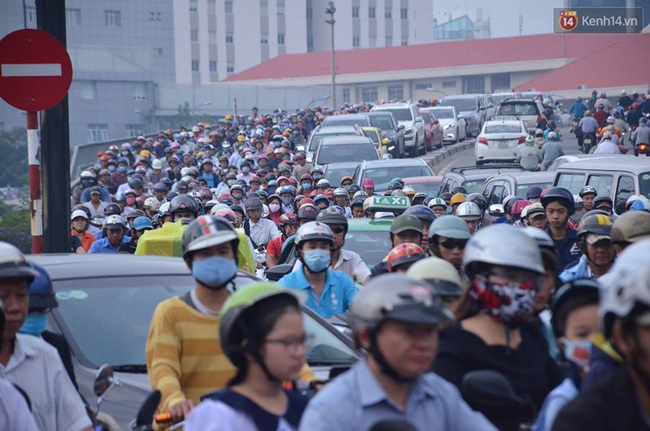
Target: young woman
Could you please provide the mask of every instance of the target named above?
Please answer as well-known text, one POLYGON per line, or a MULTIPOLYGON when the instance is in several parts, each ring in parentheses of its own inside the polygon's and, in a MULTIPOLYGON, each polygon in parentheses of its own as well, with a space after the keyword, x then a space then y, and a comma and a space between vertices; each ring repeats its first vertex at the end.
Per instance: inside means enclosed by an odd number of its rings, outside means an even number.
POLYGON ((220 390, 203 397, 203 402, 191 412, 184 427, 186 431, 203 430, 235 430, 239 431, 256 430, 296 430, 308 401, 306 397, 283 389, 283 381, 292 381, 298 378, 313 340, 311 336, 305 333, 298 299, 295 293, 267 283, 255 283, 235 292, 223 305, 219 328, 219 333, 223 351, 237 369, 237 373, 224 390, 220 390))

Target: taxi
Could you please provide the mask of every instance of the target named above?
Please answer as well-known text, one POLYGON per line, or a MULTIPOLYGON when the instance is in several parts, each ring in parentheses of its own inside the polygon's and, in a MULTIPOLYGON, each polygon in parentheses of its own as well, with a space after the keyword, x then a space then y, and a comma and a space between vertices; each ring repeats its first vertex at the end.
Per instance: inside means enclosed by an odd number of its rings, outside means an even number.
POLYGON ((394 146, 390 146, 390 151, 388 145, 390 141, 386 138, 382 138, 380 129, 376 127, 363 126, 361 129, 366 137, 370 138, 373 142, 381 158, 386 154, 391 154, 391 156, 396 157, 396 149, 394 146))
POLYGON ((525 125, 522 120, 515 116, 497 116, 484 124, 475 144, 475 159, 477 165, 481 165, 486 162, 514 162, 517 156, 517 147, 525 142, 528 132, 525 125))

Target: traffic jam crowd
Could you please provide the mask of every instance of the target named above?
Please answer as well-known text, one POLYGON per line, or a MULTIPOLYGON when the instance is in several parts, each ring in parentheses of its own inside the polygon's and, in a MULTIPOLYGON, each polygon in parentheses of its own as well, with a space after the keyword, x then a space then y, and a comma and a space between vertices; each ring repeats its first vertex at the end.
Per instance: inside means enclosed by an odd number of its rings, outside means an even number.
MULTIPOLYGON (((510 196, 491 206, 482 195, 459 187, 435 197, 416 192, 396 175, 383 195, 402 205, 400 210, 384 206, 371 177, 356 185, 352 171, 335 185, 325 179, 323 167, 313 165, 303 150, 312 130, 333 110, 318 108, 262 115, 254 108, 249 118, 224 117, 215 124, 200 124, 177 131, 164 130, 154 139, 141 138, 98 152, 96 164, 84 170, 72 192, 71 233, 75 253, 181 255, 191 272, 196 286, 187 294, 161 302, 153 313, 146 348, 147 368, 152 387, 163 393, 159 411, 169 413, 170 422, 183 422, 185 430, 414 430, 650 430, 650 203, 645 196, 631 195, 622 214, 614 214, 612 200, 586 185, 577 196, 562 187, 529 188, 526 198, 510 196), (352 368, 328 382, 317 381, 305 360, 314 340, 303 328, 302 303, 326 319, 345 312, 349 335, 366 354, 352 368), (352 219, 392 221, 385 233, 393 247, 380 262, 367 262, 344 245, 352 219), (260 275, 281 264, 289 266, 276 284, 261 280, 234 292, 229 287, 238 270, 260 275), (286 382, 307 382, 316 394, 308 399, 286 382)), ((91 423, 71 382, 58 370, 56 352, 39 341, 52 292, 43 287, 43 275, 12 244, 0 243, 0 299, 4 313, 0 363, 0 429, 5 430, 91 430, 91 423), (37 378, 41 389, 29 392, 33 416, 15 386, 32 389, 37 378)), ((636 101, 623 111, 608 106, 605 121, 640 110, 636 101)), ((578 99, 570 113, 578 118, 588 118, 588 106, 578 99)), ((344 105, 341 114, 368 111, 370 104, 344 105)), ((600 118, 598 102, 593 117, 600 118)))

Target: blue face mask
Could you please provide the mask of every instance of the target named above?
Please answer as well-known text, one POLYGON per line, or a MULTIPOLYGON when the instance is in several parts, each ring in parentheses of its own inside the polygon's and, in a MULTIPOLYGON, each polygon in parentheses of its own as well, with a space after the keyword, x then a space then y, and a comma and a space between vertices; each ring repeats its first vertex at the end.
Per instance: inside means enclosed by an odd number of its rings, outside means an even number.
POLYGON ((284 197, 286 198, 281 198, 282 201, 285 206, 290 206, 292 202, 292 198, 290 197, 284 197))
POLYGON ((192 274, 196 280, 207 287, 215 290, 223 286, 235 277, 237 272, 237 265, 234 259, 221 257, 220 255, 193 262, 192 269, 192 274))
POLYGON ((39 313, 29 313, 24 323, 20 329, 19 333, 32 335, 35 336, 40 336, 42 332, 46 330, 46 315, 39 313))
POLYGON ((114 172, 115 170, 116 169, 114 165, 109 165, 107 169, 111 172, 114 172))
POLYGON ((311 187, 311 183, 304 183, 303 185, 302 183, 302 188, 305 190, 309 190, 311 187))
POLYGON ((330 250, 317 249, 313 250, 308 250, 304 252, 304 263, 312 273, 319 273, 327 270, 329 266, 330 262, 330 250))
POLYGON ((589 341, 583 341, 573 342, 569 341, 565 336, 562 340, 565 346, 565 351, 564 353, 565 357, 574 363, 579 367, 583 369, 588 366, 590 357, 592 343, 589 341))
POLYGON ((120 172, 125 173, 127 172, 127 168, 124 166, 120 166, 118 169, 120 172))

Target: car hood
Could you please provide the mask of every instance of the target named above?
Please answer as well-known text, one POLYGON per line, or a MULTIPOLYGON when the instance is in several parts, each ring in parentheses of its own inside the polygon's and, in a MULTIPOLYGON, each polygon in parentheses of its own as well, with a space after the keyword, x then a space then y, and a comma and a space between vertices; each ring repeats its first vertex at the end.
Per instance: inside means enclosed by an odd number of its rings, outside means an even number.
POLYGON ((477 115, 476 111, 459 111, 460 115, 462 115, 466 117, 471 116, 475 116, 477 115))
POLYGON ((441 119, 439 118, 438 120, 440 125, 443 126, 447 125, 448 124, 456 122, 457 121, 453 118, 447 118, 441 119))
POLYGON ((407 127, 412 127, 414 125, 414 121, 398 121, 398 124, 407 127))

